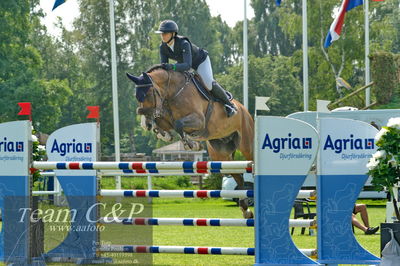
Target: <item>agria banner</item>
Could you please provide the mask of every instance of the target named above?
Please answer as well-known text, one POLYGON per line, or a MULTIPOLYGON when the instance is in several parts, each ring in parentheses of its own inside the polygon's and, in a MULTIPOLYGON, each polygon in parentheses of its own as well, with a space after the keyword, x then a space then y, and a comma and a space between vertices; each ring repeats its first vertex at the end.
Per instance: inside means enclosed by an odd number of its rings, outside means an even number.
MULTIPOLYGON (((81 124, 77 124, 65 127, 57 130, 50 135, 46 145, 46 151, 50 162, 51 161, 69 161, 90 162, 97 161, 97 156, 98 150, 97 150, 99 138, 99 126, 95 123, 85 123, 81 124)), ((61 175, 95 175, 95 171, 72 171, 60 170, 61 175)), ((57 174, 60 171, 56 170, 57 174)))
MULTIPOLYGON (((99 125, 96 123, 84 123, 65 127, 57 130, 50 135, 46 145, 46 149, 49 161, 69 161, 90 162, 97 161, 98 146, 99 140, 99 125)), ((88 206, 95 206, 97 189, 96 182, 96 170, 55 170, 56 175, 66 198, 70 209, 75 211, 75 219, 71 224, 71 228, 96 228, 96 223, 92 221, 99 215, 96 211, 90 212, 90 216, 86 216, 87 212, 88 206)), ((68 258, 81 258, 90 259, 96 257, 96 247, 98 232, 95 230, 86 230, 80 231, 70 230, 64 240, 56 247, 47 253, 47 257, 68 258)))
POLYGON ((16 172, 16 169, 23 169, 24 175, 28 176, 28 161, 29 157, 28 155, 29 145, 26 139, 31 139, 31 127, 29 121, 14 121, 16 122, 11 122, 0 124, 0 173, 3 175, 8 174, 6 175, 14 176, 16 172))
POLYGON ((255 185, 256 215, 255 219, 256 237, 256 265, 272 265, 315 264, 317 263, 304 255, 294 244, 288 230, 290 214, 295 200, 304 181, 315 159, 319 143, 317 131, 310 125, 299 120, 289 118, 266 116, 256 117, 255 164, 255 185))
POLYGON ((21 259, 19 262, 19 258, 26 258, 28 256, 29 230, 27 233, 28 222, 19 222, 15 215, 13 215, 13 211, 30 207, 30 198, 26 195, 29 195, 31 182, 29 174, 31 146, 31 123, 28 121, 15 121, 0 124, 0 205, 2 217, 2 229, 0 233, 0 260, 21 265, 25 262, 21 259), (17 232, 24 232, 20 234, 17 232))
POLYGON ((300 173, 308 172, 309 168, 314 161, 318 146, 318 139, 316 131, 313 127, 306 123, 295 119, 279 117, 257 117, 257 146, 255 150, 258 158, 263 158, 262 164, 256 164, 256 168, 257 174, 296 175, 300 173))
POLYGON ((317 174, 318 178, 317 184, 318 232, 318 263, 337 264, 343 263, 350 264, 374 264, 379 263, 379 259, 360 246, 353 234, 351 223, 351 215, 358 196, 368 177, 366 164, 376 149, 374 137, 379 130, 367 123, 355 120, 336 118, 322 118, 318 120, 320 139, 317 174))

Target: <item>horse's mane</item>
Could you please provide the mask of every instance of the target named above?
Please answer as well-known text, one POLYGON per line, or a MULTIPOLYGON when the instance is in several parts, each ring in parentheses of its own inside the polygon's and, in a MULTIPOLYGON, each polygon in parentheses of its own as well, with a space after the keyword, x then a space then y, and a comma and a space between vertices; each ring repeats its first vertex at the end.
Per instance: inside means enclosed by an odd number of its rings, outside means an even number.
POLYGON ((146 73, 150 73, 158 69, 164 69, 162 65, 161 64, 157 64, 155 65, 154 65, 147 70, 146 73))
MULTIPOLYGON (((169 71, 165 70, 164 66, 161 64, 158 64, 154 65, 147 70, 146 73, 150 73, 157 70, 161 69, 168 72, 169 71)), ((176 71, 174 72, 182 75, 184 76, 189 75, 190 75, 189 72, 182 72, 176 71)))

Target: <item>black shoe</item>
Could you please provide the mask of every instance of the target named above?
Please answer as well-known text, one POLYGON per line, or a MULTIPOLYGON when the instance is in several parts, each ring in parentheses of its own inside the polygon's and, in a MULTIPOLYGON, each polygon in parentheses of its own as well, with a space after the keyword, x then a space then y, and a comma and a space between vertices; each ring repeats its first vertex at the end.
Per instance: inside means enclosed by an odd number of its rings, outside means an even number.
POLYGON ((369 227, 365 232, 366 235, 372 235, 376 233, 379 229, 379 226, 375 227, 369 227))

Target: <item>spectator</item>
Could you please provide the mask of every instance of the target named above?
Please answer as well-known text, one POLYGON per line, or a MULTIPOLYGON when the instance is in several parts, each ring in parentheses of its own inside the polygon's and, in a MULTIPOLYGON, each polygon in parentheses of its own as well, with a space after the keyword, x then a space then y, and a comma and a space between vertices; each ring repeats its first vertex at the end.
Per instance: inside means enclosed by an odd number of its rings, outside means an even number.
POLYGON ((364 204, 355 204, 353 211, 352 218, 352 225, 358 228, 363 231, 366 235, 370 235, 374 234, 379 230, 379 226, 374 227, 370 227, 369 222, 368 214, 366 205, 364 204), (357 220, 356 216, 359 212, 363 223, 361 223, 357 220))

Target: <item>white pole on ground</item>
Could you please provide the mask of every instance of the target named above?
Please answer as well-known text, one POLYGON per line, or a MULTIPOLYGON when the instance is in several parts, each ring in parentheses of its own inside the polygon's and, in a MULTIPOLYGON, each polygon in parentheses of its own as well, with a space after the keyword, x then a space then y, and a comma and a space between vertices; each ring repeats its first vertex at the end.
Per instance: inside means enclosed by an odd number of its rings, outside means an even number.
MULTIPOLYGON (((114 131, 115 153, 115 161, 120 161, 120 146, 119 117, 118 98, 117 75, 116 52, 116 42, 115 31, 114 8, 114 0, 109 0, 110 24, 111 51, 111 55, 112 77, 112 87, 113 109, 114 131)), ((121 176, 116 176, 115 179, 116 185, 116 189, 121 189, 121 176)))

